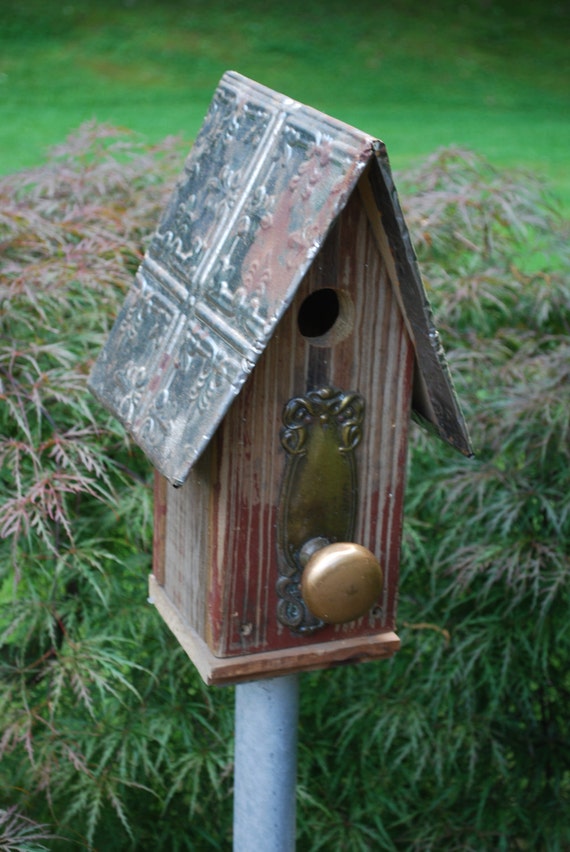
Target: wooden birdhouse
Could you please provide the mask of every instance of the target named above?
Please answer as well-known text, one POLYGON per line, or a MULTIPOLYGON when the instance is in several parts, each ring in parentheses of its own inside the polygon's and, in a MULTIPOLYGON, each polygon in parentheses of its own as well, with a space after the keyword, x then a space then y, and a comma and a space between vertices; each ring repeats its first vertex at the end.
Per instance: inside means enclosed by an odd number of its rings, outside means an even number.
POLYGON ((470 441, 449 376, 390 171, 385 145, 368 135, 229 71, 223 76, 180 179, 91 378, 90 389, 122 421, 156 468, 154 565, 149 596, 208 683, 225 683, 388 656, 399 647, 395 623, 408 431, 411 411, 440 437, 469 456, 470 441))

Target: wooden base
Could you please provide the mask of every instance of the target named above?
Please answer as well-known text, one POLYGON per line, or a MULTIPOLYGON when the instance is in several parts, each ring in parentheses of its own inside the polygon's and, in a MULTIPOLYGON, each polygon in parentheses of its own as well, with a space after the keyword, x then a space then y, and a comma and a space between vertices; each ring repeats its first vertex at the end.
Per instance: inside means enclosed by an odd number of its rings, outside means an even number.
POLYGON ((221 658, 214 656, 202 638, 184 622, 179 612, 169 599, 152 573, 149 578, 149 598, 196 667, 205 683, 209 685, 226 685, 245 681, 368 661, 389 658, 400 648, 400 641, 397 635, 391 631, 369 636, 337 640, 288 649, 221 658))

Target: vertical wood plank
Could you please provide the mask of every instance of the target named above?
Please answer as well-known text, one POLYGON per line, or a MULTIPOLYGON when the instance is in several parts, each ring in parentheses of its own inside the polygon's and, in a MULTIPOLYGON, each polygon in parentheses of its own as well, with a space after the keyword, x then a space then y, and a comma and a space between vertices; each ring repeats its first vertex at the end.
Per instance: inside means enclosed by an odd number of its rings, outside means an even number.
POLYGON ((168 481, 155 470, 153 494, 154 501, 153 510, 153 573, 158 583, 163 587, 165 582, 166 548, 167 490, 168 481))
POLYGON ((184 485, 177 489, 166 482, 166 496, 167 514, 165 528, 165 564, 164 585, 166 594, 183 617, 201 636, 205 637, 209 620, 207 609, 207 600, 212 560, 211 531, 211 517, 212 491, 210 470, 215 449, 211 444, 192 468, 184 485))

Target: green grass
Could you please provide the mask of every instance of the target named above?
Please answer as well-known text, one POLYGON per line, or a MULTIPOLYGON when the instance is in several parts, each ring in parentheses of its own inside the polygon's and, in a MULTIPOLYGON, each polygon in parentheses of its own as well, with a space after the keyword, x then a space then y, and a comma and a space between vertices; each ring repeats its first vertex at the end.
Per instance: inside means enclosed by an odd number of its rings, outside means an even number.
POLYGON ((570 62, 567 48, 570 14, 564 3, 522 5, 511 0, 456 3, 446 0, 425 4, 403 0, 385 4, 363 0, 289 0, 247 0, 243 2, 166 0, 160 3, 149 0, 73 0, 56 7, 39 0, 4 0, 0 36, 0 172, 15 171, 40 162, 46 150, 83 122, 91 119, 137 130, 154 142, 170 134, 180 134, 190 143, 196 133, 221 74, 229 67, 383 138, 398 169, 442 146, 459 145, 475 149, 497 165, 524 166, 546 177, 570 207, 570 174, 566 166, 570 139, 570 62))

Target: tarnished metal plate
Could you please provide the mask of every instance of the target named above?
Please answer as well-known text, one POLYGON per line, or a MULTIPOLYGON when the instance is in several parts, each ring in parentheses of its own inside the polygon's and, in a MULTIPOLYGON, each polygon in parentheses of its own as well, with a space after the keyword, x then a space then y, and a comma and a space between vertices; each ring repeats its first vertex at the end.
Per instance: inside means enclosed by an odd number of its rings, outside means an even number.
POLYGON ((387 236, 387 249, 396 263, 401 304, 417 355, 418 388, 413 405, 418 415, 444 439, 469 455, 470 443, 440 347, 406 227, 399 206, 383 144, 364 133, 230 71, 223 76, 177 186, 161 220, 131 290, 90 376, 89 388, 124 425, 155 466, 172 484, 181 485, 256 363, 338 215, 342 211, 371 159, 374 210, 387 236))
POLYGON ((90 389, 122 421, 157 469, 176 485, 181 483, 208 441, 263 350, 338 213, 342 210, 371 154, 373 138, 229 71, 221 80, 178 185, 136 277, 136 286, 132 289, 90 377, 90 389))

